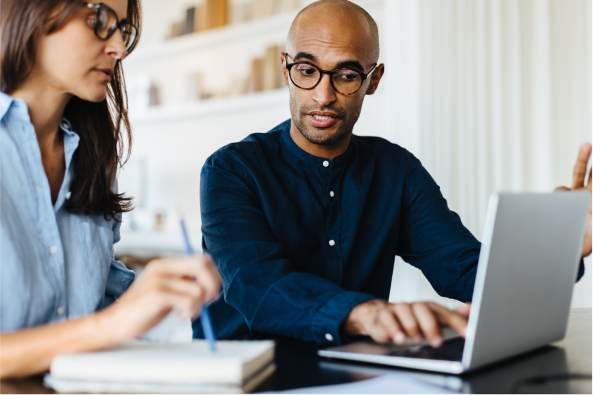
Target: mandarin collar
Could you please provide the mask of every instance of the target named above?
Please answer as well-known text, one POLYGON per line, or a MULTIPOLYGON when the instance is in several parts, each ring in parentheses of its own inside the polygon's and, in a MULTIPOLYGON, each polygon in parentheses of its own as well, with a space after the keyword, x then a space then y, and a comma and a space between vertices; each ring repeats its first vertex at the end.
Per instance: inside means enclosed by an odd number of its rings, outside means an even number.
MULTIPOLYGON (((305 151, 296 144, 290 134, 291 118, 280 125, 282 129, 281 132, 281 136, 284 146, 293 154, 298 158, 306 163, 316 166, 322 166, 324 161, 329 161, 329 159, 312 155, 305 151)), ((333 168, 334 167, 346 164, 352 155, 354 135, 352 135, 348 148, 344 153, 332 159, 330 162, 333 168)))

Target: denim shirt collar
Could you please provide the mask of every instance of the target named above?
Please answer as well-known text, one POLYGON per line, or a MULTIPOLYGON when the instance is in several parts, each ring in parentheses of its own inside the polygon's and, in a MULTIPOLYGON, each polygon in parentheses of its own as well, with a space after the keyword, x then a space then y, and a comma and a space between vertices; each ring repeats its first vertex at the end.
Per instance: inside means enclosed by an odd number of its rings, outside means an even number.
MULTIPOLYGON (((60 209, 69 195, 68 195, 73 174, 73 170, 72 161, 74 153, 79 146, 80 136, 72 130, 71 123, 63 117, 59 127, 64 133, 63 139, 65 162, 66 168, 63 182, 54 207, 56 212, 60 209)), ((30 126, 30 128, 26 128, 13 130, 8 131, 12 133, 16 132, 23 133, 22 138, 27 140, 31 139, 35 139, 35 144, 38 144, 34 128, 31 122, 26 102, 21 99, 16 99, 0 91, 0 120, 7 116, 13 117, 30 126)))
POLYGON ((3 92, 0 92, 0 120, 4 117, 8 110, 13 100, 11 97, 3 92))
POLYGON ((344 153, 330 160, 312 155, 305 151, 296 144, 290 135, 291 123, 291 119, 290 119, 279 125, 282 129, 281 136, 282 142, 289 152, 306 163, 316 167, 322 165, 325 160, 329 161, 332 167, 342 166, 346 164, 352 155, 354 143, 353 141, 355 136, 352 134, 348 148, 344 153))

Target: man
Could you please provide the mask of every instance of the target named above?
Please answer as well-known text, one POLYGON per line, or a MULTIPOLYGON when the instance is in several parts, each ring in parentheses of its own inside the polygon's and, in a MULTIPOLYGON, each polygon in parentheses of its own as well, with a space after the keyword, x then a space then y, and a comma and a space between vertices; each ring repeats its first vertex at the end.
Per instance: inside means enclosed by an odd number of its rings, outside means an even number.
MULTIPOLYGON (((388 304, 394 259, 397 255, 421 270, 440 295, 466 302, 471 302, 480 244, 448 207, 437 185, 415 157, 404 149, 381 138, 356 136, 351 133, 361 111, 364 96, 375 93, 384 72, 384 64, 377 64, 379 53, 378 31, 375 22, 363 9, 347 1, 327 0, 314 3, 300 12, 293 22, 282 58, 284 81, 290 91, 291 118, 265 134, 255 134, 219 150, 206 161, 201 175, 201 198, 203 249, 213 255, 222 276, 224 297, 210 307, 217 338, 234 338, 253 332, 273 333, 323 343, 339 343, 348 337, 366 335, 377 341, 403 343, 408 336, 417 341, 426 337, 435 348, 443 342, 439 327, 446 325, 465 335, 469 306, 454 312, 434 303, 388 304)), ((590 146, 585 146, 579 156, 580 184, 583 188, 590 146)), ((590 221, 588 246, 584 246, 583 256, 591 253, 590 221)), ((196 324, 193 335, 202 337, 201 328, 196 324)))

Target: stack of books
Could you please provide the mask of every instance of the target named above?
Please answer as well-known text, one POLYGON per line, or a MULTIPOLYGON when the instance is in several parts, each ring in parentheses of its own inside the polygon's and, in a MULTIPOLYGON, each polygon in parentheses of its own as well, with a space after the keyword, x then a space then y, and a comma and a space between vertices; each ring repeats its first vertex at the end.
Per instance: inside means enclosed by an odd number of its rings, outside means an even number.
POLYGON ((52 361, 50 371, 45 377, 44 384, 61 393, 239 393, 252 391, 274 372, 275 366, 273 362, 275 346, 273 341, 216 341, 216 351, 211 352, 205 340, 195 340, 191 343, 181 344, 169 344, 141 341, 134 341, 110 350, 105 351, 58 356, 52 361))

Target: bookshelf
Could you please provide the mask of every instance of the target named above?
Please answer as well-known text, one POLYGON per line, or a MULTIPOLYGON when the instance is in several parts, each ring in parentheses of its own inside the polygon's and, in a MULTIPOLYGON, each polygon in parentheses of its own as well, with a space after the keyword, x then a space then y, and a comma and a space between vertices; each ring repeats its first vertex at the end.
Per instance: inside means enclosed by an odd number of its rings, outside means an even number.
MULTIPOLYGON (((200 70, 214 89, 224 89, 224 84, 248 73, 254 58, 266 55, 266 48, 274 44, 283 50, 287 32, 298 10, 172 38, 140 42, 139 46, 123 63, 129 94, 135 77, 146 76, 159 87, 160 104, 136 111, 131 108, 130 115, 134 139, 132 156, 119 175, 119 188, 136 198, 136 210, 124 216, 122 227, 122 241, 115 246, 116 254, 182 254, 176 210, 182 208, 189 227, 194 248, 200 248, 200 233, 199 180, 201 167, 209 156, 224 145, 241 140, 251 133, 264 133, 290 117, 288 89, 283 86, 279 89, 203 100, 187 100, 188 75, 200 70), (153 218, 157 212, 164 215, 164 225, 161 231, 152 230, 153 218), (131 230, 131 214, 139 225, 135 230, 131 230)), ((356 134, 382 135, 384 127, 384 94, 381 86, 376 95, 365 98, 365 108, 355 129, 356 134)), ((355 0, 373 16, 382 30, 384 9, 388 0, 355 0)), ((165 7, 161 13, 171 13, 169 4, 155 0, 151 6, 165 7)), ((156 31, 169 31, 163 26, 154 26, 156 31)), ((158 15, 159 9, 149 10, 146 3, 144 9, 158 15)), ((301 0, 301 6, 308 4, 313 0, 301 0)), ((388 45, 388 39, 382 39, 382 47, 388 45)), ((134 97, 130 94, 130 107, 134 105, 134 97)), ((171 24, 164 17, 163 23, 171 24)))

